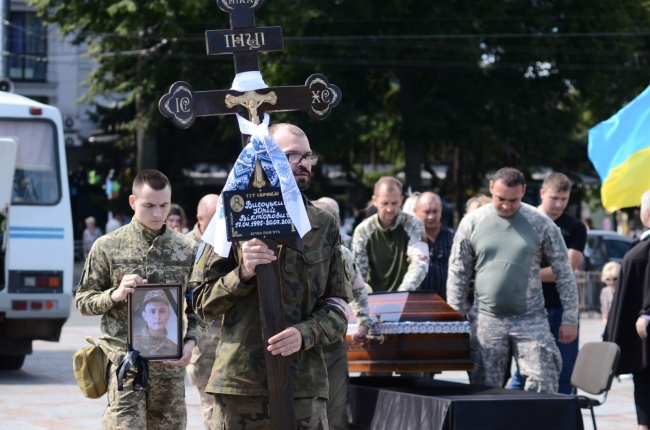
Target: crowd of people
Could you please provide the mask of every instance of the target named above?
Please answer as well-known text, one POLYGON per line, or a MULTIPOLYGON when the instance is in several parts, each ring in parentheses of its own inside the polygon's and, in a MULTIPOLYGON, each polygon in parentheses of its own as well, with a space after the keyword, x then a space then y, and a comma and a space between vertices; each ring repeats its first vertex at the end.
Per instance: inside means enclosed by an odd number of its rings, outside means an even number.
MULTIPOLYGON (((351 304, 359 327, 351 340, 363 343, 373 323, 369 318, 368 293, 417 290, 435 292, 470 322, 471 356, 476 366, 470 377, 472 383, 497 387, 505 386, 543 393, 574 393, 569 380, 578 351, 579 313, 575 273, 587 242, 585 225, 565 212, 571 190, 571 181, 560 172, 547 176, 541 190, 541 205, 537 208, 521 202, 526 190, 524 175, 513 167, 497 170, 489 184, 491 197, 477 196, 467 202, 466 213, 456 230, 442 224, 443 200, 431 191, 405 199, 401 181, 393 177, 381 177, 374 186, 372 201, 375 211, 357 226, 351 237, 340 233, 341 218, 338 203, 330 197, 302 201, 312 229, 302 237, 303 252, 282 245, 276 254, 260 239, 233 243, 229 256, 221 257, 201 238, 217 209, 218 195, 208 194, 198 203, 196 224, 188 232, 184 209, 171 203, 171 184, 163 173, 147 169, 135 177, 129 203, 134 212, 133 220, 103 236, 90 217, 84 235, 85 266, 75 301, 83 315, 102 315, 100 344, 108 358, 109 403, 101 420, 105 428, 186 428, 184 370, 199 391, 206 429, 271 429, 265 351, 289 359, 298 429, 348 429, 347 303, 351 304), (127 343, 127 298, 139 286, 157 283, 182 283, 182 353, 178 360, 150 361, 148 384, 140 385, 137 365, 119 375, 116 371, 132 345, 127 343), (261 336, 256 267, 270 262, 279 265, 287 329, 264 341, 261 336), (509 377, 513 358, 517 371, 509 377)), ((609 264, 603 270, 603 316, 609 339, 629 336, 629 327, 619 324, 620 318, 633 318, 640 339, 645 338, 650 310, 628 314, 620 310, 631 302, 644 303, 634 287, 620 283, 621 279, 640 276, 637 266, 609 264)), ((305 132, 290 124, 276 124, 268 131, 286 156, 299 190, 309 187, 314 158, 305 132)), ((643 351, 630 359, 624 346, 624 370, 635 374, 639 405, 650 400, 650 374, 643 342, 643 351)), ((168 298, 152 290, 142 305, 147 345, 157 338, 168 344, 164 324, 146 317, 146 306, 170 307, 168 298)))

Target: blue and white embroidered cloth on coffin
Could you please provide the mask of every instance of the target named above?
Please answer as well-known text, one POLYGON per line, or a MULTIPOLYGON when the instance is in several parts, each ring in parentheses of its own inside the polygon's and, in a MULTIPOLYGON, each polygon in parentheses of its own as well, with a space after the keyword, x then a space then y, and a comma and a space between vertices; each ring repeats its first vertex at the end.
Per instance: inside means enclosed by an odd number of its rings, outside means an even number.
MULTIPOLYGON (((265 113, 263 124, 256 125, 237 114, 241 133, 251 135, 251 140, 242 151, 229 175, 223 191, 240 190, 246 189, 254 172, 256 160, 259 159, 272 187, 280 187, 287 212, 300 236, 303 237, 311 228, 307 213, 303 203, 301 194, 286 156, 268 133, 269 115, 265 113)), ((222 257, 226 258, 230 252, 231 244, 227 239, 225 215, 223 204, 223 193, 219 198, 215 214, 202 236, 202 240, 213 246, 214 252, 222 257)))

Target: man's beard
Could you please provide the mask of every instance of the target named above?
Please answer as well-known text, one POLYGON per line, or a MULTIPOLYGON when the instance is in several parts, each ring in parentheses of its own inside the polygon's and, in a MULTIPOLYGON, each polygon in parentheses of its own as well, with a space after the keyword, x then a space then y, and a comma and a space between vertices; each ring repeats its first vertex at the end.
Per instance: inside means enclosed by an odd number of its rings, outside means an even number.
POLYGON ((311 173, 305 168, 301 166, 299 166, 295 171, 293 171, 294 175, 299 173, 308 175, 307 176, 307 178, 296 178, 296 182, 298 186, 298 188, 302 191, 306 190, 310 185, 311 179, 311 173))

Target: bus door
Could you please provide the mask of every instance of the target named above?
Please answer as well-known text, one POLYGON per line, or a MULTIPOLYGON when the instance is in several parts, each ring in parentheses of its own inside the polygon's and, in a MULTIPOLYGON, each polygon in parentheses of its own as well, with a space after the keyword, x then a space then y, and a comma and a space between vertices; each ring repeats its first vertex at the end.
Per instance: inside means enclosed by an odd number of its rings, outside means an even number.
POLYGON ((8 242, 8 235, 6 232, 8 224, 7 220, 11 199, 13 184, 13 179, 16 160, 17 148, 17 142, 12 138, 0 137, 0 286, 5 285, 6 281, 5 260, 5 253, 8 242))

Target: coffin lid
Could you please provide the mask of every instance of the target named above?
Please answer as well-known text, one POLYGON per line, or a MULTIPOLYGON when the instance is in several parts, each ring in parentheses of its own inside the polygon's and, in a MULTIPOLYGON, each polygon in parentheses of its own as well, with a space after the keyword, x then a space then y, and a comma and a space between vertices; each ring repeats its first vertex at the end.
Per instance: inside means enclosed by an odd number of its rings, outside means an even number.
MULTIPOLYGON (((378 315, 382 322, 427 321, 464 321, 465 319, 457 312, 453 309, 437 294, 431 292, 421 291, 412 291, 410 292, 390 292, 369 294, 369 300, 370 316, 374 323, 378 321, 378 315)), ((356 319, 350 307, 348 311, 349 323, 353 324, 356 323, 356 319)))

